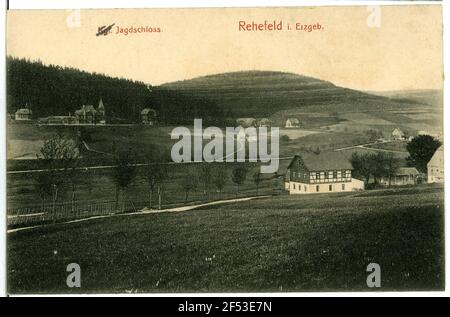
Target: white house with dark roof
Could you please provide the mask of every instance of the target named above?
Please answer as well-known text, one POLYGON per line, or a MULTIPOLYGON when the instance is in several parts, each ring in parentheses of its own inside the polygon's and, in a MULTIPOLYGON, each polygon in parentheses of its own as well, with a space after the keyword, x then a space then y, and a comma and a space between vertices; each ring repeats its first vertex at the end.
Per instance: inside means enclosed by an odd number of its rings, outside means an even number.
POLYGON ((318 154, 310 153, 304 153, 294 156, 289 165, 286 171, 285 178, 285 189, 291 194, 306 194, 319 193, 346 192, 364 189, 364 182, 360 180, 352 178, 352 172, 353 168, 349 160, 339 152, 332 151, 328 152, 322 152, 318 154))

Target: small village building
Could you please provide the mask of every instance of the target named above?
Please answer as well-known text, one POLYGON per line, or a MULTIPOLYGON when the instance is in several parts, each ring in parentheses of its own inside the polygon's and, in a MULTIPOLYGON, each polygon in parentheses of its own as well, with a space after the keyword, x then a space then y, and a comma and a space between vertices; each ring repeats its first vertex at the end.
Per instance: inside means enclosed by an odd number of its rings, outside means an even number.
POLYGON ((75 111, 75 116, 78 123, 83 124, 94 124, 96 121, 96 116, 97 112, 94 107, 93 105, 83 105, 80 109, 75 111))
POLYGON ((417 185, 420 174, 416 168, 412 167, 400 167, 395 174, 396 175, 391 176, 390 183, 389 182, 389 177, 384 176, 380 178, 380 181, 379 181, 381 185, 389 186, 389 185, 393 186, 412 185, 417 185))
POLYGON ((396 140, 403 140, 405 139, 405 135, 402 130, 398 129, 400 128, 395 128, 392 132, 391 134, 393 139, 396 140))
POLYGON ((257 120, 254 118, 238 118, 236 121, 236 123, 244 128, 251 127, 257 127, 257 120))
POLYGON ((82 124, 106 124, 105 107, 101 98, 99 102, 97 109, 92 105, 83 105, 80 109, 75 111, 75 115, 76 121, 75 123, 82 124))
POLYGON ((155 125, 157 116, 157 114, 155 110, 150 108, 146 108, 141 111, 141 120, 142 124, 151 125, 151 126, 155 125))
POLYGON ((258 126, 261 127, 270 127, 271 125, 271 121, 267 118, 263 118, 258 121, 258 126))
POLYGON ((39 123, 43 123, 51 125, 65 125, 72 124, 76 123, 76 118, 73 116, 69 116, 50 116, 46 118, 43 118, 39 120, 39 123))
POLYGON ((300 127, 300 121, 296 118, 289 118, 286 120, 285 127, 286 128, 296 128, 300 127))
POLYGON ((352 178, 352 172, 353 168, 349 160, 339 152, 332 151, 328 152, 322 152, 318 154, 312 153, 304 153, 294 156, 289 165, 286 171, 285 178, 285 189, 291 194, 306 194, 321 193, 346 192, 364 189, 364 182, 358 179, 352 178))
POLYGON ((31 120, 32 116, 32 112, 31 109, 27 108, 19 108, 15 113, 15 120, 18 121, 27 121, 31 120))
POLYGON ((444 147, 440 146, 436 151, 430 160, 427 165, 427 182, 430 183, 444 183, 444 147))

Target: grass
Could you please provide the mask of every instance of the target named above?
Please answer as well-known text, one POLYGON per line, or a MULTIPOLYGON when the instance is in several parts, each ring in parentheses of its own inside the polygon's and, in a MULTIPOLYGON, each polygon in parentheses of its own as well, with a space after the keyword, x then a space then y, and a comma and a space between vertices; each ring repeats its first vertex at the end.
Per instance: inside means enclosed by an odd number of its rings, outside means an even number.
POLYGON ((393 142, 382 143, 378 143, 370 145, 367 147, 378 149, 389 150, 396 151, 407 152, 407 151, 406 147, 408 142, 406 141, 391 141, 393 142))
POLYGON ((444 256, 443 217, 444 195, 442 187, 429 187, 422 192, 413 192, 383 195, 381 190, 375 196, 361 197, 354 193, 299 196, 282 196, 219 206, 186 212, 116 217, 71 224, 61 224, 8 234, 8 289, 10 293, 136 292, 297 291, 354 290, 369 291, 366 285, 366 266, 373 261, 381 266, 382 290, 442 290, 444 286, 444 256), (66 266, 73 262, 81 264, 81 289, 69 289, 66 285, 66 266))

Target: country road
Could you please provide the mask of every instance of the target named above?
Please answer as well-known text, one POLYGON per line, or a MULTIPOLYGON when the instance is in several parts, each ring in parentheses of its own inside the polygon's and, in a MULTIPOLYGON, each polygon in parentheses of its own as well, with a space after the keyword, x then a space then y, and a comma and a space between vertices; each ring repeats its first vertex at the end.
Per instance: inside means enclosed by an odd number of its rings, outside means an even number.
POLYGON ((392 153, 400 153, 404 154, 409 152, 403 151, 391 150, 378 148, 368 147, 371 145, 389 143, 393 142, 391 141, 384 141, 382 142, 375 142, 357 145, 350 146, 336 149, 333 151, 340 151, 354 149, 360 148, 370 150, 383 152, 392 153))

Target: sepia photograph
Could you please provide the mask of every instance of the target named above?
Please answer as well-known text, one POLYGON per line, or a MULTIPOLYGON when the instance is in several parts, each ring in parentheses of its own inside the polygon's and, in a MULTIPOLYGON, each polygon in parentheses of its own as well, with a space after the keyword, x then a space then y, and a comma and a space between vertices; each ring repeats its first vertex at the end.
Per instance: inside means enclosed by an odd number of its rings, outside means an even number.
MULTIPOLYGON (((28 10, 6 10, 6 202, 6 291, 8 295, 55 294, 256 293, 445 291, 444 186, 444 120, 443 11, 439 0, 427 4, 220 8, 195 8, 28 10)), ((263 302, 256 310, 270 312, 270 305, 263 302)), ((195 309, 186 301, 178 311, 195 309)))

